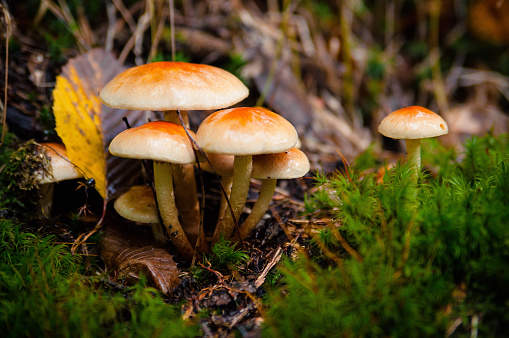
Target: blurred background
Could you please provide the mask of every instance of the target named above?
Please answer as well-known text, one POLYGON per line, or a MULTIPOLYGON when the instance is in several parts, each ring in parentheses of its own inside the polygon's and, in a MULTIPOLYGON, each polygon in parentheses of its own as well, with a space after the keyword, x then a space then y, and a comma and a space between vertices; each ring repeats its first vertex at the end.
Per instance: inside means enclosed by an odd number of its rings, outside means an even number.
MULTIPOLYGON (((170 7, 174 10, 175 60, 216 65, 233 73, 243 80, 250 90, 250 95, 241 105, 261 105, 281 114, 295 125, 314 169, 334 170, 339 164, 338 151, 350 160, 366 150, 375 152, 381 159, 394 160, 405 148, 401 142, 382 138, 376 130, 381 119, 394 110, 411 105, 425 106, 443 116, 449 125, 450 134, 440 139, 450 147, 459 147, 460 142, 470 135, 506 132, 508 127, 509 91, 509 0, 429 0, 345 1, 208 0, 36 0, 10 1, 2 0, 1 38, 9 36, 8 87, 8 129, 23 139, 34 138, 39 141, 56 139, 52 109, 52 93, 56 77, 69 59, 94 48, 103 48, 127 66, 172 59, 172 26, 170 20, 170 7)), ((5 87, 5 43, 1 44, 0 87, 5 87)), ((190 115, 195 127, 206 113, 190 115)))

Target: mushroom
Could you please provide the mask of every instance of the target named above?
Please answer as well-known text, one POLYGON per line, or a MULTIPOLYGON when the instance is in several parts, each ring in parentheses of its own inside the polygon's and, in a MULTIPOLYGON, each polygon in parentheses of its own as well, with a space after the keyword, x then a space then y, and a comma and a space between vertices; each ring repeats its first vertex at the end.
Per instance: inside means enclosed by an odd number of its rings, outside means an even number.
POLYGON ((273 154, 253 155, 253 164, 252 177, 262 180, 259 196, 252 209, 251 213, 243 223, 240 229, 240 234, 242 239, 247 238, 255 228, 269 207, 276 187, 277 179, 289 179, 301 177, 309 171, 310 165, 308 158, 303 152, 296 148, 293 148, 285 152, 273 154))
POLYGON ((440 136, 448 133, 448 127, 446 122, 437 114, 425 108, 417 106, 410 106, 395 111, 384 118, 379 125, 378 130, 382 135, 395 139, 405 139, 407 151, 407 161, 412 165, 416 172, 420 170, 421 164, 421 153, 420 149, 421 139, 440 136))
POLYGON ((76 166, 68 159, 65 146, 57 143, 40 143, 39 149, 43 155, 49 158, 49 166, 46 172, 37 173, 36 177, 39 183, 39 188, 42 196, 41 203, 42 211, 44 216, 49 217, 51 213, 54 189, 54 183, 66 180, 76 179, 83 177, 82 173, 76 170, 76 166))
POLYGON ((162 230, 157 205, 152 188, 146 185, 137 185, 131 187, 114 201, 114 208, 120 216, 128 220, 141 224, 150 226, 154 238, 158 243, 162 244, 166 243, 164 232, 162 230))
POLYGON ((222 69, 208 65, 179 62, 171 62, 165 61, 151 63, 130 68, 119 74, 108 83, 100 92, 100 98, 106 105, 117 108, 144 110, 165 111, 165 120, 179 124, 181 124, 175 112, 180 109, 183 119, 187 124, 187 110, 211 110, 224 108, 239 102, 248 96, 249 92, 247 87, 234 75, 222 69))
MULTIPOLYGON (((185 234, 180 223, 174 197, 172 168, 170 163, 191 164, 196 162, 194 150, 182 126, 170 122, 156 121, 133 128, 127 129, 116 136, 110 144, 109 149, 112 155, 128 158, 153 160, 155 191, 161 218, 171 241, 186 260, 191 260, 194 252, 193 248, 185 234)), ((195 243, 199 233, 189 234, 191 242, 195 243)))
MULTIPOLYGON (((119 74, 108 83, 100 92, 100 99, 108 106, 127 109, 164 111, 165 121, 181 124, 176 111, 180 110, 185 125, 189 128, 187 110, 215 110, 230 106, 246 98, 249 92, 246 86, 234 75, 222 69, 208 65, 179 62, 156 62, 130 68, 119 74)), ((175 180, 175 193, 177 206, 180 212, 187 216, 181 220, 186 231, 197 232, 200 224, 200 218, 199 205, 193 167, 185 165, 173 165, 175 180)))
POLYGON ((234 155, 234 167, 232 188, 230 201, 234 215, 228 209, 214 236, 214 241, 218 240, 221 234, 227 238, 231 236, 235 225, 234 220, 238 220, 243 210, 249 189, 252 167, 252 155, 283 152, 292 148, 297 142, 297 133, 292 124, 279 115, 267 109, 259 107, 244 107, 240 108, 233 108, 219 111, 208 116, 201 124, 196 135, 197 144, 207 153, 227 154, 234 155))

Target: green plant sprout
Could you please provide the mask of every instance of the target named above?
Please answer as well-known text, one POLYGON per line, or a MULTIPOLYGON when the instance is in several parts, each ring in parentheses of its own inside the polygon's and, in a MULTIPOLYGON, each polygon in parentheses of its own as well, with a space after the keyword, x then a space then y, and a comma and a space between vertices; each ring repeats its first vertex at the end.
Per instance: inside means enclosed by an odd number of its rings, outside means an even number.
MULTIPOLYGON (((204 261, 211 268, 215 270, 222 271, 226 270, 235 271, 239 270, 242 265, 248 262, 249 256, 246 252, 236 247, 235 242, 228 240, 221 236, 218 241, 211 246, 211 254, 205 254, 204 261)), ((194 276, 198 281, 203 282, 207 280, 211 275, 208 270, 195 265, 192 272, 194 276)))

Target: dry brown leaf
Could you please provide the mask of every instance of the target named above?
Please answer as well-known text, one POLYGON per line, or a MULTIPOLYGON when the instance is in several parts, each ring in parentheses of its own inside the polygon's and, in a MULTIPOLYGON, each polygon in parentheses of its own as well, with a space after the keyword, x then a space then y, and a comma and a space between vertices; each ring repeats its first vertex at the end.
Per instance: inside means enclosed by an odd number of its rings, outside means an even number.
POLYGON ((178 271, 176 264, 169 253, 162 249, 151 246, 146 246, 138 248, 126 248, 118 252, 116 259, 116 272, 117 278, 124 278, 126 275, 132 278, 139 279, 141 273, 148 276, 161 291, 166 294, 179 284, 178 271))
POLYGON ((139 279, 142 274, 148 277, 151 282, 160 290, 164 293, 168 293, 179 284, 179 272, 176 264, 170 254, 163 249, 150 245, 151 240, 149 236, 145 238, 144 236, 125 224, 118 224, 116 220, 106 226, 101 241, 101 255, 107 267, 113 271, 117 279, 131 279, 135 280, 139 279))

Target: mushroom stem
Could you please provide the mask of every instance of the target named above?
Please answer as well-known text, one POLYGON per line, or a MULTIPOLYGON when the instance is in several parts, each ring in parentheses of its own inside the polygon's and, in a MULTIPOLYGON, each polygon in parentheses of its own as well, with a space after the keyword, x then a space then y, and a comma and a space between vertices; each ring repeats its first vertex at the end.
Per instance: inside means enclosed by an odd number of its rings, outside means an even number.
POLYGON ((242 225, 240 229, 240 235, 242 239, 246 239, 252 232, 256 227, 269 207, 276 188, 277 179, 264 179, 262 183, 258 198, 253 207, 251 213, 247 218, 242 225))
POLYGON ((178 218, 178 211, 176 207, 173 186, 173 177, 171 168, 171 164, 164 162, 154 161, 154 182, 156 194, 160 215, 169 237, 171 241, 186 261, 191 261, 194 253, 193 248, 189 242, 183 230, 178 218))
MULTIPOLYGON (((194 173, 194 166, 185 164, 181 165, 175 164, 172 167, 174 171, 175 181, 175 196, 178 210, 181 214, 186 215, 182 220, 182 225, 186 234, 194 246, 200 232, 200 211, 195 178, 194 173)), ((164 115, 165 121, 171 122, 180 125, 182 125, 178 115, 177 110, 165 110, 164 115)), ((205 240, 205 236, 202 230, 200 238, 199 248, 203 253, 208 250, 205 240)), ((179 110, 186 129, 189 128, 188 110, 179 110)))
POLYGON ((151 226, 152 234, 155 240, 158 244, 164 244, 166 243, 166 239, 160 223, 151 223, 150 226, 151 226))
POLYGON ((201 252, 207 252, 208 250, 204 234, 199 236, 200 230, 200 211, 195 178, 194 173, 194 166, 191 164, 171 164, 174 178, 174 188, 176 205, 179 212, 183 216, 181 222, 184 230, 189 240, 193 246, 196 245, 196 240, 200 237, 200 242, 198 246, 201 252))
POLYGON ((54 183, 44 183, 39 185, 39 189, 41 196, 40 205, 42 210, 43 216, 47 217, 45 218, 50 218, 51 214, 53 201, 54 189, 55 188, 54 183))
MULTIPOLYGON (((244 207, 249 189, 252 169, 252 155, 244 155, 242 156, 235 156, 234 161, 234 167, 232 187, 230 198, 230 202, 235 220, 238 221, 244 207)), ((213 238, 214 242, 217 242, 222 234, 226 238, 230 237, 234 231, 235 225, 230 209, 226 208, 225 216, 216 229, 213 238)))
POLYGON ((416 174, 420 171, 421 163, 421 139, 406 139, 407 155, 407 162, 411 164, 412 165, 414 169, 416 174))
POLYGON ((221 191, 221 197, 219 209, 218 220, 218 224, 219 224, 224 216, 225 212, 228 207, 227 200, 227 198, 230 198, 232 186, 232 182, 233 180, 232 176, 222 176, 221 179, 221 184, 223 188, 226 193, 226 197, 221 191))
MULTIPOLYGON (((178 110, 167 110, 163 112, 164 114, 164 120, 170 122, 172 122, 179 125, 182 125, 178 116, 177 111, 178 110)), ((185 124, 185 127, 189 129, 189 123, 188 114, 187 110, 180 110, 180 113, 185 124)))

